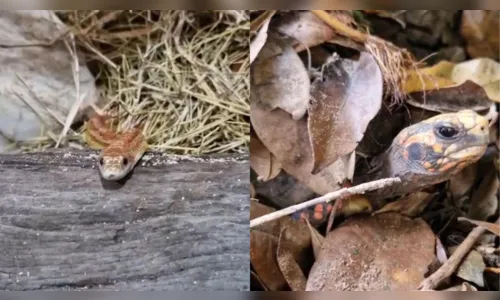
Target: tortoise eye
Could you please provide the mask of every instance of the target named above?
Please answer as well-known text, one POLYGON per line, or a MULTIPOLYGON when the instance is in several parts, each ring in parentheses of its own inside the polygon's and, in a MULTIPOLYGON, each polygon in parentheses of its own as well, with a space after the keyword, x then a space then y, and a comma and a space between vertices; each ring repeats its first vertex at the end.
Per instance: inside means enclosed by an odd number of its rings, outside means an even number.
POLYGON ((104 161, 103 158, 100 158, 99 163, 101 166, 104 165, 104 161))
POLYGON ((453 138, 457 136, 459 132, 456 128, 450 126, 446 126, 442 125, 444 126, 439 126, 436 128, 436 132, 438 136, 445 139, 449 139, 453 138))
POLYGON ((122 160, 122 164, 125 165, 129 164, 128 163, 128 159, 127 158, 123 158, 122 160))

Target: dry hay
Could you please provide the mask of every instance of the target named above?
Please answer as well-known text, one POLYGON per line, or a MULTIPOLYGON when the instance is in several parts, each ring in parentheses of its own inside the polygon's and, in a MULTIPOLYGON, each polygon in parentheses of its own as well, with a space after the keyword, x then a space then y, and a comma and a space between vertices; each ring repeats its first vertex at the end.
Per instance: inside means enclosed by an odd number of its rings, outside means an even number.
POLYGON ((249 15, 244 11, 174 11, 65 11, 57 13, 65 23, 72 28, 78 50, 84 53, 89 67, 97 78, 97 84, 101 92, 101 97, 107 101, 104 111, 120 115, 118 129, 139 123, 145 124, 145 132, 152 150, 180 154, 199 154, 225 152, 246 152, 249 140, 249 90, 250 86, 248 53, 249 45, 249 15))

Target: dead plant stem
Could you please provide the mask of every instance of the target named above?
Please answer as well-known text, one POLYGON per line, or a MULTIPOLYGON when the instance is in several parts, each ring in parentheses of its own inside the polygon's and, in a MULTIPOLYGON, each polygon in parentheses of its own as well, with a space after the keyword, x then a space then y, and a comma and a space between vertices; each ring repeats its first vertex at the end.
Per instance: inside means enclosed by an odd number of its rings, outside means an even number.
POLYGON ((349 188, 345 188, 329 193, 317 198, 295 205, 283 209, 257 218, 250 221, 250 228, 253 228, 267 222, 275 220, 294 213, 298 211, 324 202, 327 203, 332 201, 340 197, 346 197, 352 195, 365 193, 365 192, 382 188, 401 182, 401 178, 386 178, 357 185, 349 188))

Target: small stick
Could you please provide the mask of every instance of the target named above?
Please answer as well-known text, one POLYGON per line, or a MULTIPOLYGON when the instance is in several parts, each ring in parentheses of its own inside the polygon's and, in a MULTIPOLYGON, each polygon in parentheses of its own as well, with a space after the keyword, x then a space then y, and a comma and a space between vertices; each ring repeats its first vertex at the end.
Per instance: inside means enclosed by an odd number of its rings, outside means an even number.
MULTIPOLYGON (((418 288, 420 290, 433 290, 438 287, 438 285, 453 274, 460 264, 464 258, 470 251, 479 237, 487 230, 479 225, 471 231, 466 238, 457 248, 454 252, 449 258, 438 270, 428 277, 423 280, 420 284, 418 288)), ((498 223, 500 221, 500 217, 498 220, 494 223, 498 223)))
POLYGON ((250 228, 258 226, 262 224, 294 213, 300 210, 325 202, 327 203, 340 197, 357 194, 362 194, 368 191, 374 190, 390 186, 397 183, 401 183, 401 178, 387 178, 378 180, 357 185, 353 187, 347 188, 343 188, 339 190, 332 192, 322 196, 299 204, 288 207, 278 211, 256 218, 250 221, 250 228))

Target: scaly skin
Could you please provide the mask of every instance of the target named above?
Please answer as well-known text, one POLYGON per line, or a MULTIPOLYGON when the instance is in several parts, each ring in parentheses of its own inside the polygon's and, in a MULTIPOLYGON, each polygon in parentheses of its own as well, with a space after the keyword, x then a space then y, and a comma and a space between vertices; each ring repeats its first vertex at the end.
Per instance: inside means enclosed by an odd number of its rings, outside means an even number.
MULTIPOLYGON (((385 152, 374 158, 372 163, 373 169, 368 173, 354 179, 355 185, 365 182, 392 177, 398 177, 402 180, 401 184, 370 192, 365 194, 372 202, 394 196, 398 196, 418 191, 426 187, 446 181, 466 167, 479 160, 486 151, 489 140, 489 134, 488 119, 470 110, 463 110, 456 113, 441 114, 403 129, 394 139, 391 146, 385 152)), ((318 211, 327 212, 329 208, 323 208, 314 207, 315 215, 304 211, 300 213, 302 218, 308 218, 319 221, 320 215, 318 211)), ((322 221, 326 218, 323 214, 322 221)))
POLYGON ((105 179, 117 181, 125 177, 134 167, 149 147, 140 128, 133 128, 120 133, 116 133, 109 128, 110 120, 110 116, 103 116, 96 114, 86 123, 86 129, 84 133, 85 140, 89 146, 95 149, 102 149, 99 156, 98 165, 101 176, 105 179))

